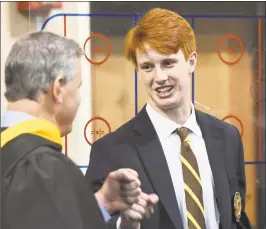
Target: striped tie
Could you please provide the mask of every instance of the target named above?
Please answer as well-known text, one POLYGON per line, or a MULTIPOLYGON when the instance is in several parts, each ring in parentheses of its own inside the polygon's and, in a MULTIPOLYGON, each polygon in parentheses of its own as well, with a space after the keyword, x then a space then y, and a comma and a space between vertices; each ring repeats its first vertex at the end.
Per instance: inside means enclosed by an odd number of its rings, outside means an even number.
POLYGON ((184 184, 185 190, 186 205, 187 209, 188 229, 206 229, 204 213, 202 190, 201 184, 201 180, 199 172, 196 158, 189 144, 188 135, 188 129, 183 127, 175 131, 179 136, 181 140, 181 157, 183 173, 184 184))

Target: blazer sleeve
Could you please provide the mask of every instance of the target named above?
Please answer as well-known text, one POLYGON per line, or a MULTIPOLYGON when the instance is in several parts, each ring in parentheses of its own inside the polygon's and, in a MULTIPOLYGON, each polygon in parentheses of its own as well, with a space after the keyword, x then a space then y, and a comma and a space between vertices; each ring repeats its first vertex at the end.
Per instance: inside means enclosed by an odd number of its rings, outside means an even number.
POLYGON ((119 169, 114 166, 109 153, 108 147, 107 147, 102 144, 103 142, 99 141, 92 144, 90 155, 90 160, 89 165, 85 174, 85 178, 88 183, 90 183, 94 193, 98 191, 100 189, 109 173, 113 171, 119 169))
POLYGON ((238 186, 240 194, 242 198, 242 210, 241 215, 240 222, 237 227, 239 229, 251 229, 250 221, 249 220, 247 215, 245 211, 246 197, 246 182, 245 167, 244 152, 242 139, 240 134, 239 133, 239 132, 236 128, 237 133, 239 149, 238 160, 238 186))
MULTIPOLYGON (((105 180, 109 173, 118 169, 111 158, 109 149, 108 145, 104 144, 104 142, 100 141, 98 141, 93 144, 92 145, 90 155, 90 160, 88 168, 85 174, 85 178, 87 183, 92 185, 91 186, 93 191, 95 194, 102 186, 105 180)), ((116 228, 116 223, 120 215, 120 213, 118 212, 111 215, 111 219, 108 222, 108 228, 116 228)))

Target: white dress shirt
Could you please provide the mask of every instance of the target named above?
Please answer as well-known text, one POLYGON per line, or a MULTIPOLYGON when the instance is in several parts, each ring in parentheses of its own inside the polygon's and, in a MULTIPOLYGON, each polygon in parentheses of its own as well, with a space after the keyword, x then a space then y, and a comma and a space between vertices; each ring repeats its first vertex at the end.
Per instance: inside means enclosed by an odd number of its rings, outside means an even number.
MULTIPOLYGON (((147 103, 146 110, 156 131, 163 149, 170 173, 179 209, 183 223, 183 228, 186 229, 188 228, 186 209, 185 194, 181 159, 180 158, 181 141, 177 134, 172 134, 173 131, 181 126, 163 116, 157 112, 147 103)), ((189 138, 191 147, 196 157, 202 182, 204 211, 207 229, 218 229, 220 216, 218 210, 214 195, 214 186, 213 177, 204 141, 201 130, 196 120, 195 109, 192 103, 192 112, 190 116, 183 126, 189 129, 189 138)))

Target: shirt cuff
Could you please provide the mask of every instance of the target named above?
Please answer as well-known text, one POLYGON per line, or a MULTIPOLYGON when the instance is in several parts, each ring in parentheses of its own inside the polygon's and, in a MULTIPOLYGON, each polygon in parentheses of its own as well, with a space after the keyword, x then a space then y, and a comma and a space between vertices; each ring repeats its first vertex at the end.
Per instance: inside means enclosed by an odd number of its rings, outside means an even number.
MULTIPOLYGON (((121 217, 119 217, 117 221, 116 226, 117 229, 121 229, 121 217)), ((137 229, 140 229, 140 224, 139 222, 138 227, 137 229)))
POLYGON ((111 216, 109 214, 105 209, 99 202, 98 205, 104 218, 106 224, 111 218, 111 216))

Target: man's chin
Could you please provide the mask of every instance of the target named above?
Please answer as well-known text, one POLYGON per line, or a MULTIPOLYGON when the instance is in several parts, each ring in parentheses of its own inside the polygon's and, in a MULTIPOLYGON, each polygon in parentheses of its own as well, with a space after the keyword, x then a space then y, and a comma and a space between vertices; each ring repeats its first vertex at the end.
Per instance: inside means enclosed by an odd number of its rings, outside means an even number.
POLYGON ((66 128, 63 129, 65 130, 61 130, 61 137, 65 137, 67 135, 71 133, 72 129, 72 124, 70 127, 66 128))
POLYGON ((176 108, 177 104, 177 102, 172 100, 174 99, 173 98, 170 98, 166 99, 157 99, 155 102, 157 107, 161 109, 162 110, 167 110, 171 109, 176 108))

